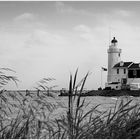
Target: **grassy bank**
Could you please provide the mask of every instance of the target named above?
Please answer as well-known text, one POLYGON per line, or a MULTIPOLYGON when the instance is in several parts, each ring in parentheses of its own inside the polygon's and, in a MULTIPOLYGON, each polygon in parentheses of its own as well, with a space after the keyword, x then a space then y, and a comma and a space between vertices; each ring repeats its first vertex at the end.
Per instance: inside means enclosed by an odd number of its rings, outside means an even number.
MULTIPOLYGON (((0 93, 0 137, 1 139, 6 138, 6 139, 10 138, 14 139, 19 138, 24 138, 28 139, 30 138, 37 139, 41 138, 54 139, 67 139, 65 138, 74 139, 121 139, 140 138, 140 104, 131 105, 132 100, 117 102, 109 109, 103 112, 99 111, 100 105, 93 106, 90 110, 86 111, 86 108, 88 108, 88 104, 86 104, 85 99, 81 97, 84 86, 89 74, 87 73, 81 81, 77 83, 77 77, 78 69, 74 76, 70 75, 69 88, 69 93, 67 107, 66 107, 54 97, 47 86, 42 85, 42 87, 45 92, 43 92, 37 88, 37 92, 35 94, 27 90, 25 94, 18 92, 7 92, 3 89, 0 93), (52 112, 59 108, 65 108, 65 112, 55 117, 52 112), (74 94, 78 94, 78 96, 73 96, 74 94)), ((0 77, 4 84, 11 80, 17 83, 17 79, 11 75, 9 80, 8 76, 0 77)), ((46 79, 47 82, 51 79, 46 79)))

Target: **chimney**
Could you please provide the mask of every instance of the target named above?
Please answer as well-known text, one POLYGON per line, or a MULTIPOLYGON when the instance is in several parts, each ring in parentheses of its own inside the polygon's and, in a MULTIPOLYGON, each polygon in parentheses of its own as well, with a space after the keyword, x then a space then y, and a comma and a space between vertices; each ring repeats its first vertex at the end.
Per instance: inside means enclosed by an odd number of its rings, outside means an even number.
POLYGON ((122 60, 120 63, 120 66, 123 66, 124 64, 124 62, 122 60))

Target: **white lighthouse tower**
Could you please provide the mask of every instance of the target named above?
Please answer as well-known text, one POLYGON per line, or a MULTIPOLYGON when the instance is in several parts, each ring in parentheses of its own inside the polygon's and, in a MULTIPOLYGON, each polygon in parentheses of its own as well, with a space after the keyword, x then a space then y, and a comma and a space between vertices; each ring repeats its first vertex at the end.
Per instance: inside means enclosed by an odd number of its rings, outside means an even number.
POLYGON ((114 69, 113 71, 113 66, 116 64, 121 61, 121 49, 117 48, 118 42, 115 38, 115 36, 111 42, 111 45, 109 46, 108 53, 108 70, 107 83, 109 83, 116 82, 114 78, 115 74, 116 76, 114 69))

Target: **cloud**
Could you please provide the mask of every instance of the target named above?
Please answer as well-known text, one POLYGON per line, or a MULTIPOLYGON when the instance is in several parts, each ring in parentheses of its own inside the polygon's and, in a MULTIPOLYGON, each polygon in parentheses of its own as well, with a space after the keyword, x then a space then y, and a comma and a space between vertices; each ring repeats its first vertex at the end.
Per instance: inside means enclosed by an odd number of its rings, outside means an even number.
POLYGON ((56 1, 58 2, 55 2, 55 6, 57 10, 57 11, 62 12, 63 12, 63 11, 65 7, 64 3, 60 1, 56 1))
POLYGON ((58 34, 49 32, 49 31, 38 29, 34 30, 31 34, 30 37, 27 42, 26 42, 28 46, 35 46, 33 45, 38 46, 45 46, 50 47, 60 45, 66 44, 66 42, 67 42, 65 37, 58 34))
POLYGON ((55 4, 55 6, 56 8, 59 13, 68 14, 84 15, 87 16, 93 16, 93 13, 87 11, 83 9, 76 9, 68 5, 63 2, 57 1, 55 4))
POLYGON ((27 13, 23 13, 23 14, 16 16, 12 19, 10 25, 8 21, 8 23, 1 24, 0 27, 2 27, 2 30, 5 32, 21 34, 30 34, 36 29, 40 29, 44 30, 48 27, 47 23, 43 22, 45 21, 40 20, 37 14, 27 13))
POLYGON ((74 30, 82 32, 89 32, 87 33, 91 32, 91 29, 87 26, 82 24, 80 25, 76 25, 78 26, 74 27, 74 30))
POLYGON ((30 13, 24 13, 14 18, 14 21, 30 21, 34 20, 36 16, 34 14, 30 13))
POLYGON ((114 10, 114 14, 115 14, 121 17, 130 17, 134 15, 135 14, 131 11, 124 10, 120 9, 116 10, 114 10))
POLYGON ((77 33, 78 31, 79 36, 83 39, 91 43, 95 43, 95 38, 96 36, 94 32, 91 30, 94 30, 89 27, 89 26, 82 24, 75 26, 74 29, 77 33))

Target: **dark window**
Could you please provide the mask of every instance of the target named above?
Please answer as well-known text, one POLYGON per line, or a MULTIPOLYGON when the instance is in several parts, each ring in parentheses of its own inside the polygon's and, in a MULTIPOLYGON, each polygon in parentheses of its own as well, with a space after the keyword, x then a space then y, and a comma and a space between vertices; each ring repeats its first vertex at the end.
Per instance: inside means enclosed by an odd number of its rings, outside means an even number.
POLYGON ((120 53, 118 55, 120 58, 120 53))
POLYGON ((122 78, 122 81, 121 81, 123 85, 126 85, 127 81, 127 79, 126 78, 122 78))
POLYGON ((134 78, 133 71, 134 70, 128 70, 128 78, 134 78))
POLYGON ((126 69, 124 69, 124 74, 126 74, 126 69))
POLYGON ((128 78, 140 78, 140 70, 129 70, 128 73, 128 78))
POLYGON ((133 73, 134 77, 137 77, 137 71, 135 70, 133 70, 133 73))
POLYGON ((119 69, 117 69, 117 74, 119 74, 119 69))
POLYGON ((140 70, 137 70, 137 78, 140 78, 140 70))

